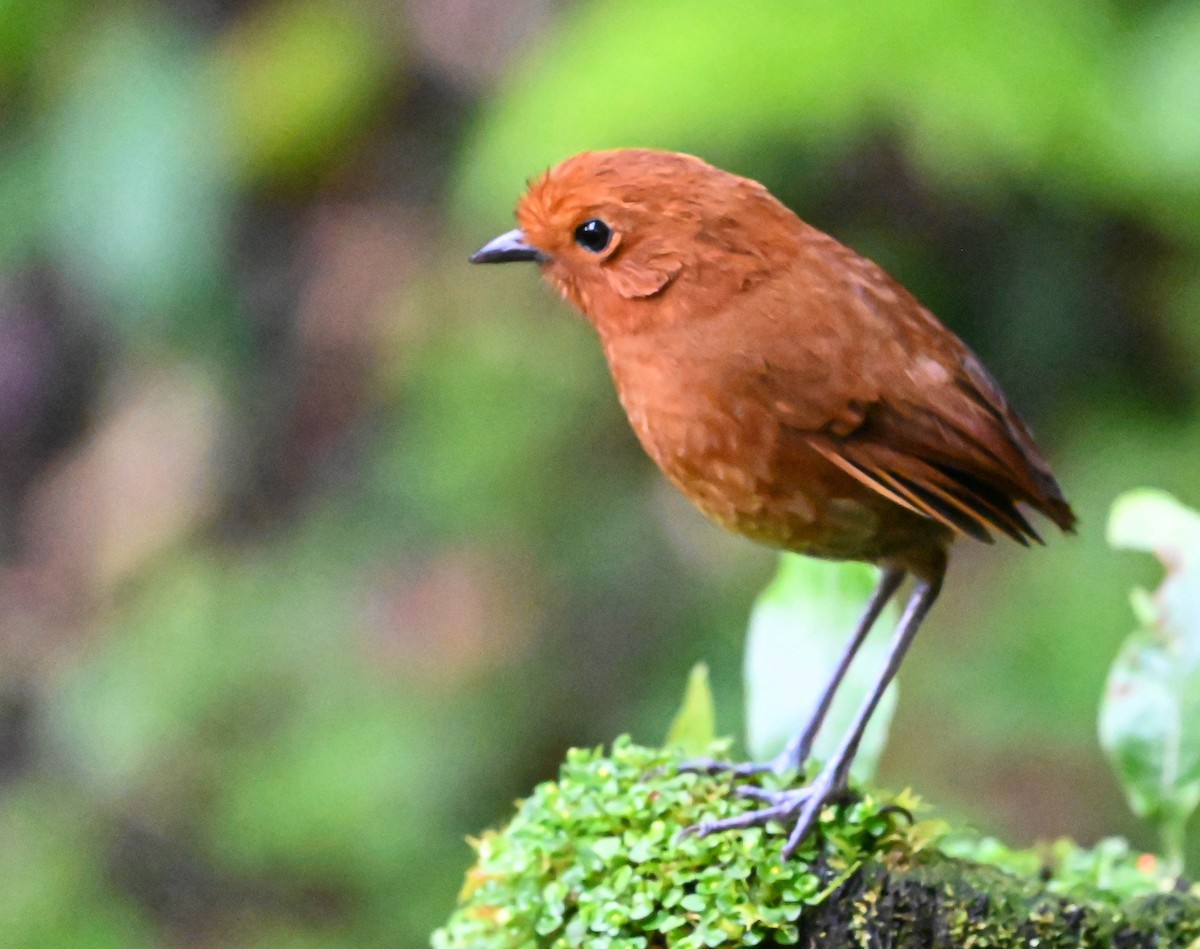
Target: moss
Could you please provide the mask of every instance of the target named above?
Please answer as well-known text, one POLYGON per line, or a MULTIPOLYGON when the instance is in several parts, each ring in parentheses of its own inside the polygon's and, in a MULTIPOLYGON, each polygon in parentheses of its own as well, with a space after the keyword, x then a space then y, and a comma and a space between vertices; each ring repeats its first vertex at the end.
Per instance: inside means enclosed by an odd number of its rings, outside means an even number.
MULTIPOLYGON (((475 841, 479 861, 467 874, 457 910, 433 939, 434 949, 692 949, 758 945, 944 947, 1190 946, 1200 938, 1200 896, 1158 892, 1158 883, 1141 873, 1134 884, 1112 851, 1099 861, 1084 851, 1063 849, 1051 864, 1005 850, 1002 855, 1034 870, 1026 876, 961 858, 971 847, 961 839, 952 842, 960 856, 948 856, 936 847, 930 823, 913 825, 904 813, 916 804, 911 798, 887 799, 866 793, 853 802, 825 808, 819 829, 789 862, 780 858, 787 828, 775 825, 700 839, 679 832, 697 821, 732 816, 754 808, 756 803, 731 793, 738 779, 679 772, 677 753, 640 747, 622 738, 607 756, 600 749, 571 751, 558 779, 538 786, 506 828, 475 841), (1124 880, 1125 891, 1117 895, 1102 888, 1100 875, 1124 880)), ((977 855, 1000 852, 986 841, 976 841, 977 855)))
POLYGON ((755 808, 755 803, 731 794, 731 778, 679 772, 677 755, 618 740, 607 758, 599 750, 570 752, 558 781, 540 784, 504 831, 487 833, 476 844, 480 861, 468 872, 458 911, 433 940, 438 949, 594 946, 598 949, 647 946, 702 947, 753 945, 772 939, 785 943, 798 939, 798 920, 806 908, 821 903, 870 856, 898 846, 897 813, 873 797, 825 810, 824 833, 807 842, 791 862, 780 858, 787 831, 780 825, 702 838, 679 835, 683 828, 702 820, 730 816, 755 808))

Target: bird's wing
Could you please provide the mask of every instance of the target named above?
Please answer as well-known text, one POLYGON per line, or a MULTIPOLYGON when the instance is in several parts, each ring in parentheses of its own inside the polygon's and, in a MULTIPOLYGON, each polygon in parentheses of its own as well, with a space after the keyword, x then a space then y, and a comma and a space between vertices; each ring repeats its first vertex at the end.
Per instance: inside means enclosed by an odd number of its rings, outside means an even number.
MULTIPOLYGON (((1023 543, 1041 539, 1015 505, 1022 501, 1043 512, 1064 530, 1070 530, 1075 518, 1026 427, 1010 409, 1002 393, 971 351, 880 268, 855 255, 827 273, 810 274, 795 284, 818 290, 806 293, 805 332, 782 340, 763 360, 756 384, 780 421, 831 462, 896 503, 962 533, 990 542, 993 531, 1023 543), (830 312, 812 312, 826 305, 830 312)), ((838 253, 853 254, 837 244, 838 253)))

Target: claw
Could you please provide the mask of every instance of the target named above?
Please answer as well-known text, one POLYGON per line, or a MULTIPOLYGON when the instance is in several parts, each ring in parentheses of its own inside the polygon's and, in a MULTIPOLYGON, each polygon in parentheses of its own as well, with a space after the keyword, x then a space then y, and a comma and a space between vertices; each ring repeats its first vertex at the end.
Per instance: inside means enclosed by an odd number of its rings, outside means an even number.
POLYGON ((828 804, 843 800, 849 793, 843 776, 827 770, 821 772, 811 783, 803 787, 780 790, 771 790, 754 785, 742 785, 733 789, 737 795, 762 802, 767 806, 733 817, 691 825, 682 831, 682 835, 704 837, 714 833, 749 828, 775 822, 792 825, 782 854, 786 860, 791 857, 818 822, 821 811, 828 804))
POLYGON ((801 843, 816 823, 820 813, 826 801, 814 796, 805 806, 798 817, 785 845, 782 852, 784 860, 790 859, 801 843))
POLYGON ((898 814, 904 817, 907 824, 912 825, 915 821, 915 817, 912 811, 897 804, 890 804, 881 808, 879 812, 880 816, 891 814, 898 814))

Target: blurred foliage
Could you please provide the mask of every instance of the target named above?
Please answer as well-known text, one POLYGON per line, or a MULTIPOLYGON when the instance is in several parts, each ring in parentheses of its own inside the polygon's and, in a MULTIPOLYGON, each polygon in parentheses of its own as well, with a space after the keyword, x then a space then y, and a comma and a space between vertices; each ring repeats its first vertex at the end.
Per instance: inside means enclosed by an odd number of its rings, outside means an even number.
POLYGON ((327 0, 297 0, 265 6, 249 15, 225 36, 211 60, 236 170, 252 178, 293 178, 324 166, 369 118, 386 85, 404 81, 398 52, 377 20, 384 14, 360 3, 332 3, 327 0))
POLYGON ((58 782, 44 780, 29 780, 0 799, 0 830, 5 844, 0 850, 0 865, 7 881, 2 906, 5 938, 18 946, 49 946, 125 947, 152 943, 152 928, 132 904, 114 899, 102 854, 107 842, 91 823, 89 803, 58 782))
POLYGON ((1111 669, 1100 717, 1100 738, 1116 769, 1135 812, 1151 820, 1159 831, 1166 865, 1175 875, 1183 872, 1184 836, 1187 823, 1200 801, 1200 515, 1165 493, 1145 489, 1124 494, 1114 503, 1107 530, 1111 545, 1156 553, 1169 574, 1155 595, 1136 588, 1130 600, 1141 627, 1127 639, 1111 669))
POLYGON ((1136 833, 1094 741, 1095 700, 1127 624, 1123 591, 1149 580, 1146 566, 1114 559, 1099 529, 1111 498, 1150 480, 1194 506, 1200 382, 1200 12, 1186 0, 1147 3, 789 2, 539 2, 332 0, 138 0, 100 7, 77 0, 0 0, 0 780, 0 906, 5 945, 419 945, 448 909, 468 851, 461 838, 508 812, 511 799, 553 772, 566 748, 629 731, 657 740, 694 662, 709 661, 718 733, 738 734, 745 613, 771 569, 771 556, 713 530, 660 482, 628 432, 593 338, 528 272, 472 272, 464 256, 502 227, 525 179, 582 147, 643 144, 685 149, 762 180, 813 222, 880 260, 977 348, 1037 428, 1084 523, 1079 537, 1033 553, 964 546, 911 658, 881 774, 1010 839, 1136 833))
MULTIPOLYGON (((1105 838, 1086 849, 1065 838, 1030 849, 1016 850, 993 838, 962 831, 947 831, 937 842, 938 849, 948 855, 998 867, 1014 874, 1042 879, 1048 891, 1057 894, 1079 896, 1117 906, 1135 899, 1182 888, 1176 876, 1166 872, 1164 866, 1151 855, 1137 852, 1122 838, 1105 838)), ((1200 897, 1200 887, 1192 887, 1194 894, 1200 897)))
MULTIPOLYGON (((289 544, 285 553, 193 558, 163 565, 131 611, 103 635, 103 646, 59 681, 49 702, 54 748, 123 830, 183 838, 215 888, 220 880, 257 881, 250 889, 266 891, 265 921, 299 897, 282 889, 287 880, 299 883, 313 907, 294 907, 315 926, 314 944, 340 944, 336 920, 321 926, 323 913, 353 904, 357 923, 346 945, 386 942, 394 931, 424 924, 422 909, 451 893, 457 876, 450 864, 428 864, 425 856, 455 834, 447 813, 474 811, 468 790, 485 782, 490 747, 515 741, 508 718, 421 700, 421 687, 373 641, 371 604, 362 602, 361 559, 369 554, 351 541, 331 561, 326 530, 289 544)), ((236 931, 238 944, 276 944, 269 932, 236 931)), ((236 895, 232 908, 215 899, 212 909, 246 927, 236 895)), ((494 712, 507 704, 501 694, 485 700, 494 712)), ((471 702, 481 702, 492 687, 477 687, 471 702)))
POLYGON ((71 275, 95 290, 114 329, 131 339, 162 337, 212 288, 221 264, 221 234, 230 208, 222 174, 225 162, 216 137, 218 114, 210 101, 194 55, 182 38, 159 23, 127 16, 106 20, 81 42, 72 61, 57 80, 65 86, 48 114, 37 188, 44 198, 41 240, 71 267, 71 275))
POLYGON ((524 68, 483 125, 478 146, 462 174, 466 207, 494 210, 515 181, 582 148, 619 141, 700 149, 718 164, 737 156, 751 173, 767 168, 764 145, 790 139, 816 138, 821 149, 845 149, 869 122, 892 125, 921 172, 947 186, 988 192, 997 179, 1015 179, 1168 215, 1192 233, 1181 203, 1195 210, 1200 188, 1194 167, 1180 180, 1180 158, 1200 148, 1194 122, 1184 119, 1199 79, 1194 53, 1200 41, 1200 18, 1185 5, 1165 6, 1139 20, 1120 10, 1085 2, 978 4, 963 0, 941 0, 916 7, 884 0, 853 3, 765 1, 731 10, 716 0, 666 0, 652 4, 623 2, 583 5, 524 68), (1174 37, 1166 50, 1155 42, 1168 28, 1174 37), (672 95, 649 94, 670 87, 672 95))

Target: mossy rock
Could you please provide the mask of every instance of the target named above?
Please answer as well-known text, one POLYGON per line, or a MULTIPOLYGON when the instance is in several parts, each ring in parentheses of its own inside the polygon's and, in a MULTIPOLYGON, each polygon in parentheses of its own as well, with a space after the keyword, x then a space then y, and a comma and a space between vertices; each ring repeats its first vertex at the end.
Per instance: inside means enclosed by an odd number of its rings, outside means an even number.
POLYGON ((641 747, 620 738, 608 756, 600 750, 571 750, 557 780, 538 786, 506 828, 477 840, 478 862, 468 873, 456 912, 432 938, 435 949, 689 949, 744 946, 1041 947, 1141 947, 1200 949, 1200 894, 1158 892, 1160 883, 1138 872, 1120 895, 1099 888, 1076 849, 1059 878, 1051 865, 1027 877, 941 852, 929 823, 913 825, 909 813, 917 803, 905 794, 893 800, 862 792, 852 802, 824 808, 819 826, 790 861, 781 859, 788 828, 776 825, 700 838, 680 833, 696 822, 733 816, 758 805, 731 792, 738 779, 679 771, 678 753, 641 747))

